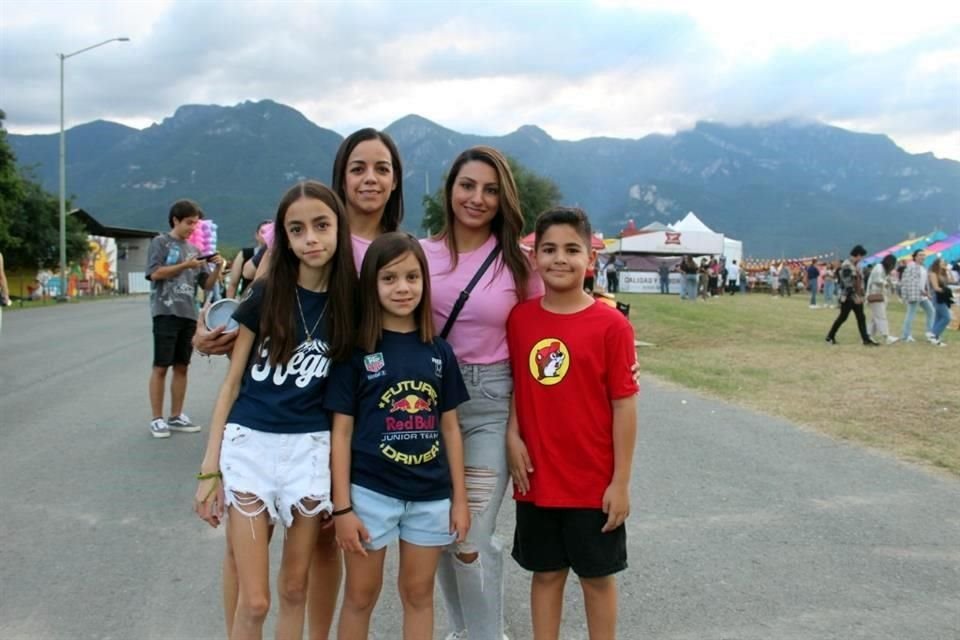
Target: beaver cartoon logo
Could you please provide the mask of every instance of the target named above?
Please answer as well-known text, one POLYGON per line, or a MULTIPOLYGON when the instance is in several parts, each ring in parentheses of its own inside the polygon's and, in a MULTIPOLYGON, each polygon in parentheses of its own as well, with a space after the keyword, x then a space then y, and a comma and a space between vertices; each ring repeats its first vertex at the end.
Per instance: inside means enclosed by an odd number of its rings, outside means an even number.
POLYGON ((558 383, 565 377, 570 365, 569 350, 563 342, 555 338, 548 338, 538 342, 531 350, 529 360, 530 371, 537 381, 545 385, 553 385, 558 383))

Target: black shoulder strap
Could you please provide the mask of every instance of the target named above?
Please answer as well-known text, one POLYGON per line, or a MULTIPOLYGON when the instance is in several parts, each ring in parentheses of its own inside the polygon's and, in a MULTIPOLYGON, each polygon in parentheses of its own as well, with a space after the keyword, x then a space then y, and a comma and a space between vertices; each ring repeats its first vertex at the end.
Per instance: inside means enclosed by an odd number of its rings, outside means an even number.
POLYGON ((501 251, 501 247, 498 243, 487 257, 465 289, 460 294, 440 334, 442 338, 446 339, 454 323, 474 288, 492 263, 501 251))

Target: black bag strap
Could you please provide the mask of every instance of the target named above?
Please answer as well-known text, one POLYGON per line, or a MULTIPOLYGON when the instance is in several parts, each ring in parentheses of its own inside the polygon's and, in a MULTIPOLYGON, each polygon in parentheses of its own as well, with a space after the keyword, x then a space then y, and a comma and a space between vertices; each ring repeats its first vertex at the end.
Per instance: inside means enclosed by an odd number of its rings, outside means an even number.
POLYGON ((499 254, 501 250, 501 246, 497 244, 486 258, 472 279, 461 293, 456 301, 446 322, 440 334, 442 338, 446 339, 455 321, 469 297, 470 294, 489 267, 499 254))

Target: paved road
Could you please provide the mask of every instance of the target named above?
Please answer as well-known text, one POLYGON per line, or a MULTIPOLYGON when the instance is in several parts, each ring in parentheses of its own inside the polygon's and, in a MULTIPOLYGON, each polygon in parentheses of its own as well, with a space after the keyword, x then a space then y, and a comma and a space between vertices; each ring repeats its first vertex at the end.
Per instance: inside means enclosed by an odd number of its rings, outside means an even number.
MULTIPOLYGON (((621 638, 660 640, 957 640, 960 636, 960 482, 795 428, 789 424, 645 379, 640 405, 641 433, 636 461, 634 511, 629 524, 631 568, 621 578, 621 638)), ((5 313, 0 354, 0 638, 29 640, 97 638, 200 639, 222 637, 218 569, 223 539, 190 513, 195 471, 205 443, 204 435, 180 434, 159 442, 147 435, 146 385, 150 360, 149 321, 145 299, 130 299, 5 313)), ((192 368, 187 412, 206 422, 225 364, 198 359, 192 368)), ((526 575, 510 564, 506 613, 512 639, 530 638, 526 575)), ((389 587, 375 616, 375 638, 398 639, 399 603, 389 587)), ((578 589, 570 585, 562 637, 569 640, 587 637, 578 589)), ((512 532, 512 504, 502 514, 501 531, 512 532)))

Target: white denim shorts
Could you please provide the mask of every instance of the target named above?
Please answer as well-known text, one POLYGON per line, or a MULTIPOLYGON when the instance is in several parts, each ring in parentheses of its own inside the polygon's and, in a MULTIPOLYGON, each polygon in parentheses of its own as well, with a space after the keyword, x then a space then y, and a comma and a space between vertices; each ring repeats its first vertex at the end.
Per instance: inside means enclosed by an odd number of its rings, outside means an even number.
POLYGON ((285 527, 292 526, 294 509, 303 516, 312 517, 333 510, 330 495, 330 431, 287 434, 259 431, 234 423, 228 423, 225 427, 221 449, 220 463, 226 506, 233 506, 241 514, 252 517, 267 511, 273 524, 280 520, 285 527))

